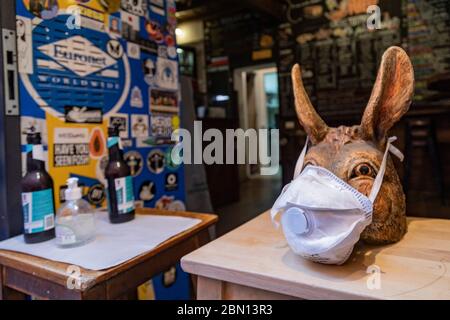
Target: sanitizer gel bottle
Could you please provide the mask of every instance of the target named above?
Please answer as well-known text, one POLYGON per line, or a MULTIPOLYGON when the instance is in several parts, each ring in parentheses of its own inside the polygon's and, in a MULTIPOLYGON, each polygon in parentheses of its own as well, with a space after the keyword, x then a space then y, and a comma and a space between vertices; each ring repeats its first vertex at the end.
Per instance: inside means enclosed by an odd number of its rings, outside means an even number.
POLYGON ((59 209, 56 216, 56 242, 59 247, 74 247, 83 245, 95 238, 95 217, 93 208, 89 204, 89 203, 82 199, 82 194, 81 189, 78 185, 78 178, 69 178, 67 182, 68 187, 65 191, 65 198, 66 202, 59 209))

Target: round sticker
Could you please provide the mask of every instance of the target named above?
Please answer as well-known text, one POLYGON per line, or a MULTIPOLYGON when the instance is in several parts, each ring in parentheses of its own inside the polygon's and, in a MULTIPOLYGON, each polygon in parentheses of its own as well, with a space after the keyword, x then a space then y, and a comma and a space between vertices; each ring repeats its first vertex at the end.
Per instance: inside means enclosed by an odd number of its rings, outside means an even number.
POLYGON ((151 181, 145 181, 141 186, 139 190, 139 199, 143 201, 149 201, 153 200, 155 196, 157 191, 155 183, 151 181))
POLYGON ((176 173, 170 173, 166 175, 165 188, 166 191, 173 191, 178 189, 178 174, 176 173))
POLYGON ((168 204, 168 210, 173 211, 185 211, 186 209, 184 202, 183 202, 179 200, 176 200, 168 204))
POLYGON ((101 205, 105 199, 106 194, 105 193, 105 189, 103 185, 101 184, 95 184, 88 189, 87 198, 88 198, 88 202, 94 205, 101 205))
POLYGON ((123 56, 124 50, 122 46, 118 40, 113 40, 110 40, 107 45, 107 53, 115 59, 119 59, 123 56))
POLYGON ((136 151, 130 151, 124 154, 124 161, 126 162, 130 169, 131 173, 131 175, 135 177, 139 175, 142 171, 143 167, 143 159, 140 153, 136 151))
POLYGON ((160 174, 164 171, 165 161, 165 154, 160 150, 154 150, 149 153, 149 154, 147 158, 147 163, 148 169, 152 172, 156 174, 160 174))
POLYGON ((58 13, 59 8, 57 0, 23 0, 23 2, 25 6, 29 12, 36 16, 45 20, 51 19, 55 17, 58 13))
POLYGON ((179 165, 175 163, 174 159, 172 156, 172 152, 173 148, 171 147, 167 150, 165 158, 166 163, 165 163, 168 168, 174 170, 176 170, 179 166, 179 165))
POLYGON ((177 53, 176 48, 175 46, 169 46, 167 49, 168 56, 173 59, 175 59, 177 57, 177 53))

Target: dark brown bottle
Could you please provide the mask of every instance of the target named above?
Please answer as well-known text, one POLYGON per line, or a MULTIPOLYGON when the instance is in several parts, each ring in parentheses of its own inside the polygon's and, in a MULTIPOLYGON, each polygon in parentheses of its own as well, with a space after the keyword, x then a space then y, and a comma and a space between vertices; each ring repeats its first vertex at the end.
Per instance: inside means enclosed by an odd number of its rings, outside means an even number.
POLYGON ((111 223, 123 223, 134 219, 135 215, 133 181, 129 167, 123 158, 123 153, 121 146, 118 127, 109 128, 108 133, 109 137, 107 143, 109 151, 109 161, 105 171, 105 176, 107 183, 108 206, 109 216, 111 223))
POLYGON ((26 158, 27 164, 27 171, 21 182, 22 188, 22 204, 24 219, 24 238, 26 243, 37 243, 49 240, 55 237, 55 211, 53 187, 53 180, 46 170, 43 149, 41 142, 41 135, 37 132, 32 132, 27 134, 26 158))

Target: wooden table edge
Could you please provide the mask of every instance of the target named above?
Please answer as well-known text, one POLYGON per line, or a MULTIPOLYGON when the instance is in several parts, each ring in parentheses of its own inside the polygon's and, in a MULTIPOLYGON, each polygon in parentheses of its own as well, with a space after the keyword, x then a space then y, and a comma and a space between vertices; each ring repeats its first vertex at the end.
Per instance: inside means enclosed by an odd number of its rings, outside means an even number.
MULTIPOLYGON (((107 280, 135 266, 144 261, 153 257, 157 254, 194 237, 203 231, 205 231, 218 221, 218 216, 214 214, 179 211, 174 212, 170 211, 155 209, 143 208, 137 210, 137 214, 146 215, 153 215, 183 217, 192 218, 202 220, 198 224, 168 239, 151 250, 133 258, 128 261, 108 269, 98 271, 80 268, 85 286, 81 292, 86 291, 98 284, 107 280)), ((42 266, 50 260, 23 253, 6 250, 0 250, 0 266, 21 271, 32 275, 65 286, 68 276, 66 272, 67 268, 70 264, 54 261, 50 261, 54 268, 46 268, 42 266), (37 262, 31 263, 27 260, 30 256, 37 262)))
POLYGON ((269 276, 254 273, 250 272, 224 268, 225 267, 207 265, 190 259, 189 254, 181 259, 181 266, 184 271, 195 276, 244 286, 263 290, 301 299, 320 300, 373 300, 384 300, 380 297, 357 293, 350 293, 344 290, 332 289, 324 287, 320 287, 303 283, 301 284, 295 284, 295 290, 292 290, 293 286, 291 282, 281 279, 277 279, 279 290, 273 291, 273 279, 269 276), (271 283, 266 285, 260 284, 263 283, 271 283))

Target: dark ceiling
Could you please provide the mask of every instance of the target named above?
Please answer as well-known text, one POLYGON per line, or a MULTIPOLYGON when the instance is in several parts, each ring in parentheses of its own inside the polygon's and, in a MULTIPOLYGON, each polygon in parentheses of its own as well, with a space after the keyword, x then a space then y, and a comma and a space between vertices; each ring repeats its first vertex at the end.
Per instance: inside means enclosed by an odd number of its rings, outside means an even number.
POLYGON ((199 19, 210 19, 218 17, 242 10, 255 10, 265 14, 276 20, 282 20, 285 0, 176 0, 177 6, 177 17, 180 22, 199 19))

